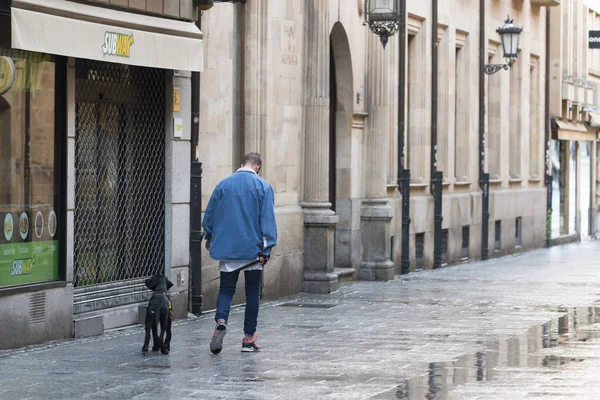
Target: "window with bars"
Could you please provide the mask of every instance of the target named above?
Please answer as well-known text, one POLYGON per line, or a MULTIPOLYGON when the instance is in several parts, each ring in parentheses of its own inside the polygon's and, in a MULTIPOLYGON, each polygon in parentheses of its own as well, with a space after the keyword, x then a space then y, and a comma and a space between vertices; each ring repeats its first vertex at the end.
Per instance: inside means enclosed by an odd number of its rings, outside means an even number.
POLYGON ((441 250, 442 266, 444 266, 448 264, 448 237, 449 233, 448 229, 443 229, 441 233, 441 250))
POLYGON ((469 256, 469 245, 470 227, 468 226, 463 226, 462 229, 462 249, 461 258, 464 262, 464 260, 468 260, 469 256))
POLYGON ((425 238, 424 233, 417 233, 415 237, 415 251, 416 255, 415 258, 415 264, 416 270, 420 270, 424 269, 425 262, 424 257, 424 250, 425 238))
POLYGON ((522 238, 522 217, 517 217, 515 223, 515 247, 519 248, 520 246, 521 248, 522 238))
POLYGON ((495 220, 495 251, 497 251, 501 250, 501 235, 502 231, 501 220, 497 220, 496 222, 495 220))

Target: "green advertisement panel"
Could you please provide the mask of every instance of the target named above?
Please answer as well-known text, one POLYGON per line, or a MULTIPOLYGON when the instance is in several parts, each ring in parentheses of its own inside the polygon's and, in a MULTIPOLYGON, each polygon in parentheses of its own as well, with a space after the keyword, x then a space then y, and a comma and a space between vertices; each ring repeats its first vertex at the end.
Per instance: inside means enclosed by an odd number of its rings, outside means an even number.
POLYGON ((48 241, 44 242, 11 244, 0 245, 0 286, 4 286, 17 285, 36 282, 57 280, 59 278, 58 241, 48 241))
POLYGON ((57 233, 57 220, 55 211, 41 208, 25 211, 0 213, 0 219, 3 223, 4 228, 0 238, 0 287, 20 285, 41 282, 54 281, 59 279, 59 245, 57 233))

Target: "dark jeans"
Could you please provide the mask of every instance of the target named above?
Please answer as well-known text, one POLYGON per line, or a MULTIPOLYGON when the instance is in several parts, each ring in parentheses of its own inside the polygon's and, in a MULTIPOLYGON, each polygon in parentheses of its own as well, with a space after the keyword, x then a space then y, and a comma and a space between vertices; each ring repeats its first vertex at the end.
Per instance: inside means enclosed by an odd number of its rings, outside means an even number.
MULTIPOLYGON (((262 274, 262 270, 254 270, 250 271, 244 271, 245 275, 245 283, 246 301, 244 325, 244 334, 251 337, 256 331, 259 306, 260 291, 262 274)), ((217 321, 222 319, 226 321, 228 320, 232 299, 235 293, 240 271, 233 272, 220 272, 220 287, 217 302, 217 310, 215 318, 217 321)))

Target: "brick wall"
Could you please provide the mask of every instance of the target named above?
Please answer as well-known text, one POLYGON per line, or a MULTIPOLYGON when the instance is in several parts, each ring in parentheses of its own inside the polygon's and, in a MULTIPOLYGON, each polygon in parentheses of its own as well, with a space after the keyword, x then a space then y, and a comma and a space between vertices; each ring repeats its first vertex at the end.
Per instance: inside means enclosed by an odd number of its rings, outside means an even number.
POLYGON ((117 7, 129 8, 138 11, 143 11, 152 14, 186 20, 195 20, 196 16, 196 10, 193 4, 193 0, 88 0, 84 2, 100 3, 117 7))

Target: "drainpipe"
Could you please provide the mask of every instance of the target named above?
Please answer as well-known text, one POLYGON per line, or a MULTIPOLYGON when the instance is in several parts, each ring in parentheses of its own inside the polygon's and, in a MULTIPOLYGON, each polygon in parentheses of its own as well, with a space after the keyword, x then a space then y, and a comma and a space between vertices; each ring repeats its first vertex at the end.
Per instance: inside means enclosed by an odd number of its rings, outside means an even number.
MULTIPOLYGON (((202 313, 203 296, 202 295, 201 252, 203 235, 201 223, 202 203, 202 192, 201 187, 202 165, 198 160, 196 151, 199 141, 199 119, 200 97, 200 72, 192 72, 191 86, 192 84, 191 121, 191 166, 190 189, 190 238, 189 242, 190 250, 190 269, 191 279, 187 279, 191 284, 191 313, 198 315, 202 313)), ((200 9, 196 25, 201 30, 201 20, 202 14, 200 9)))
POLYGON ((479 28, 480 32, 480 54, 479 61, 480 65, 479 72, 479 181, 482 192, 482 215, 481 257, 482 261, 488 259, 488 249, 489 197, 489 173, 485 173, 485 106, 484 102, 485 96, 485 78, 484 71, 486 50, 485 27, 485 4, 486 0, 480 0, 480 24, 479 28))
POLYGON ((546 206, 547 210, 546 217, 546 247, 550 247, 552 238, 552 186, 553 182, 551 162, 550 151, 550 131, 551 127, 550 108, 550 19, 550 8, 546 6, 546 44, 545 48, 546 54, 545 77, 545 117, 544 121, 545 155, 546 155, 545 162, 545 181, 547 192, 547 202, 546 206))
POLYGON ((434 260, 433 269, 440 268, 442 263, 441 244, 441 235, 443 216, 442 217, 443 171, 437 171, 437 155, 438 141, 437 136, 438 104, 438 47, 437 43, 438 31, 438 0, 432 0, 432 76, 431 121, 431 152, 430 157, 431 167, 431 190, 434 197, 434 260))
POLYGON ((398 105, 398 185, 401 191, 402 199, 402 232, 401 255, 401 273, 409 273, 410 265, 409 253, 410 225, 410 170, 404 168, 404 157, 405 153, 404 149, 405 127, 405 86, 406 78, 405 74, 406 54, 406 27, 407 15, 406 0, 400 0, 400 24, 399 47, 399 81, 398 96, 399 96, 398 105))

